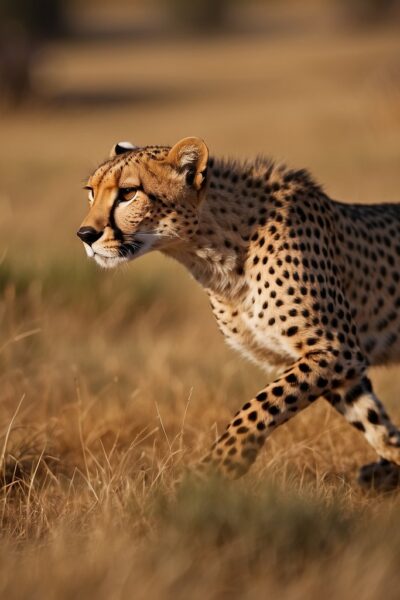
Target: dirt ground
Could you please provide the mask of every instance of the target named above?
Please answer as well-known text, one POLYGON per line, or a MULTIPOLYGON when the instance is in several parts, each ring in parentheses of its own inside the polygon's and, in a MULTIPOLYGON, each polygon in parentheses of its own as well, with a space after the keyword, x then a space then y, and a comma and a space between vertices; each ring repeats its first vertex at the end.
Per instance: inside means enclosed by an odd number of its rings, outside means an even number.
MULTIPOLYGON (((199 489, 186 482, 176 499, 171 492, 183 469, 203 452, 241 404, 265 383, 265 376, 226 347, 218 331, 202 291, 177 264, 152 254, 117 272, 102 272, 87 260, 75 232, 87 209, 83 181, 115 141, 129 139, 138 145, 171 143, 191 134, 205 138, 212 154, 248 158, 261 153, 310 170, 333 198, 356 202, 399 201, 400 123, 400 35, 396 24, 366 28, 350 27, 323 4, 294 4, 239 11, 236 26, 226 35, 200 37, 165 32, 158 11, 138 10, 129 30, 127 6, 74 12, 76 36, 45 48, 38 57, 36 96, 17 112, 4 107, 0 115, 0 391, 1 545, 0 597, 37 599, 248 598, 310 599, 359 597, 366 600, 398 598, 400 544, 398 494, 364 494, 355 482, 358 467, 377 458, 357 432, 320 401, 272 435, 252 471, 243 481, 230 485, 212 482, 199 489)), ((376 390, 400 424, 398 368, 372 373, 376 390)))

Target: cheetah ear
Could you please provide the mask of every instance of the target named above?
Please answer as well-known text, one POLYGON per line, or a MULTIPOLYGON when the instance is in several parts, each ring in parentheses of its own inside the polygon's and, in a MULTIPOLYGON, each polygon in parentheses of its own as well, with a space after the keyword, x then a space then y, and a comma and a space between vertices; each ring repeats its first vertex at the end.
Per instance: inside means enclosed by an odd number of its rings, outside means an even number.
POLYGON ((130 142, 128 141, 124 141, 114 144, 110 152, 110 158, 115 158, 117 155, 134 150, 134 149, 138 147, 134 145, 130 142))
POLYGON ((206 180, 208 159, 209 151, 204 141, 197 137, 187 137, 175 144, 171 149, 168 155, 167 160, 178 172, 186 174, 186 179, 187 185, 192 187, 198 191, 200 191, 204 185, 206 180))

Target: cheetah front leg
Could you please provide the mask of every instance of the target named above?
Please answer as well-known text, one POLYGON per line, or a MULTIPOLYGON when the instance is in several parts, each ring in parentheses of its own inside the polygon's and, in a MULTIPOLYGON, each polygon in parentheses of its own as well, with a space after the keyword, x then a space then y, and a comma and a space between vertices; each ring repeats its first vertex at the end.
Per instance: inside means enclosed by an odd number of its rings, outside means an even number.
POLYGON ((364 365, 360 363, 355 353, 346 352, 346 358, 338 359, 339 352, 322 350, 307 353, 279 378, 267 386, 242 407, 228 426, 225 432, 212 447, 210 452, 204 457, 199 466, 200 471, 215 470, 232 479, 239 477, 246 473, 256 458, 268 435, 277 427, 305 408, 330 389, 333 383, 341 382, 337 367, 339 361, 343 375, 350 370, 355 374, 363 372, 364 365))

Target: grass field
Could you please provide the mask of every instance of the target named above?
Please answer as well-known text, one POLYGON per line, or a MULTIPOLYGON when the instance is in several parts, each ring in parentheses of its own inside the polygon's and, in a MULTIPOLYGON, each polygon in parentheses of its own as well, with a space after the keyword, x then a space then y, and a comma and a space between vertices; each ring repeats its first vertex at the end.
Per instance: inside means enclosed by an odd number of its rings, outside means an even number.
MULTIPOLYGON (((249 158, 261 152, 311 170, 334 198, 355 201, 399 201, 400 121, 400 37, 395 26, 365 30, 348 29, 321 9, 281 11, 275 6, 270 30, 255 12, 246 30, 221 38, 196 39, 144 36, 117 39, 94 36, 61 43, 44 52, 37 75, 38 98, 20 111, 1 113, 0 183, 0 462, 2 485, 0 500, 0 597, 37 599, 274 598, 285 600, 358 597, 367 600, 398 598, 400 540, 398 494, 365 494, 354 483, 358 467, 376 458, 361 436, 320 401, 272 435, 249 476, 232 485, 212 481, 197 490, 187 481, 174 499, 173 488, 184 467, 201 455, 239 406, 265 383, 265 376, 225 347, 200 289, 179 266, 159 256, 148 256, 117 272, 103 272, 87 261, 75 232, 87 209, 82 181, 117 139, 130 139, 137 144, 172 143, 187 135, 202 135, 214 154, 249 158)), ((399 424, 400 417, 398 368, 372 373, 375 387, 399 424)), ((108 13, 97 15, 93 9, 81 22, 101 27, 108 13)))

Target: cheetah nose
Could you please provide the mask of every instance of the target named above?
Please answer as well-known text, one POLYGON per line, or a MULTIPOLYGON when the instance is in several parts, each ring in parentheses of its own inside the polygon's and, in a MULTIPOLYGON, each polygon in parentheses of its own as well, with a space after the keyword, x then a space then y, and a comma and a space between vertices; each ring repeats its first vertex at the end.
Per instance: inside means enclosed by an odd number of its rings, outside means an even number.
POLYGON ((85 243, 89 245, 92 245, 95 241, 101 237, 102 233, 94 229, 93 227, 88 226, 86 227, 81 227, 77 232, 77 236, 85 243))

